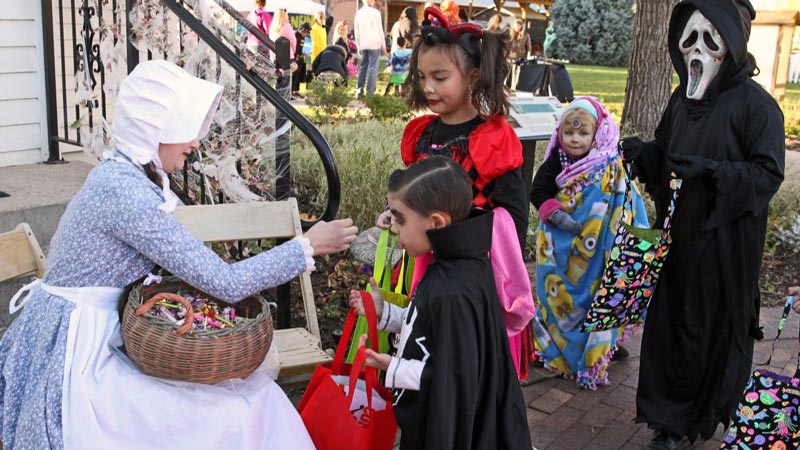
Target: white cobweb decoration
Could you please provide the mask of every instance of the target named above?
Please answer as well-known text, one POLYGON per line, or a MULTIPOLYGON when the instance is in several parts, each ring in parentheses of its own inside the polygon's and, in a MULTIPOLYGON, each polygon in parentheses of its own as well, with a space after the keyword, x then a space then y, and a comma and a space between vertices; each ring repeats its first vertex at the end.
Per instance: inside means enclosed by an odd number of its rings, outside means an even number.
MULTIPOLYGON (((228 202, 243 202, 273 199, 278 171, 275 166, 275 138, 289 131, 290 124, 275 130, 275 108, 244 79, 238 79, 236 71, 199 39, 189 27, 179 21, 176 15, 157 0, 139 0, 131 14, 133 33, 132 42, 140 52, 140 59, 166 59, 180 65, 191 74, 224 86, 224 93, 208 136, 202 141, 199 156, 184 173, 173 176, 173 189, 184 194, 184 199, 193 203, 213 203, 222 197, 228 202)), ((247 50, 245 43, 247 31, 212 0, 198 0, 192 8, 186 1, 187 9, 244 61, 246 65, 274 87, 277 75, 274 64, 265 52, 247 50)), ((100 20, 93 25, 100 40, 100 52, 106 76, 104 87, 108 105, 113 105, 116 93, 127 72, 126 55, 124 2, 120 2, 117 22, 100 20)), ((76 101, 88 112, 77 124, 85 151, 99 158, 113 146, 108 125, 98 109, 90 107, 99 96, 99 89, 92 89, 87 74, 76 76, 76 101), (91 127, 86 116, 94 118, 91 127)))

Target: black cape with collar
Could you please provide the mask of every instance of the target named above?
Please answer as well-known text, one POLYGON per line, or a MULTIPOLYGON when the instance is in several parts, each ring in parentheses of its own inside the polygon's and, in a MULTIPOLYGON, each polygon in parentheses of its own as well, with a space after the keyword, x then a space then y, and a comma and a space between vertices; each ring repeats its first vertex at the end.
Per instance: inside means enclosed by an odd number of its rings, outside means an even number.
POLYGON ((749 22, 742 22, 743 0, 684 0, 673 9, 669 32, 670 55, 682 83, 673 93, 655 134, 655 141, 648 143, 634 166, 654 199, 658 215, 655 226, 662 224, 670 198, 668 185, 670 166, 666 155, 696 155, 708 159, 707 175, 684 181, 671 230, 673 242, 649 310, 643 335, 637 401, 637 421, 648 423, 652 428, 688 437, 710 439, 720 421, 726 425, 741 396, 751 369, 753 338, 761 336, 757 328, 760 299, 758 280, 766 232, 768 203, 784 179, 784 140, 783 115, 776 102, 749 76, 751 69, 744 38, 749 31, 749 22), (686 22, 696 7, 720 32, 730 51, 704 102, 694 102, 685 97, 687 72, 677 44, 686 22))
POLYGON ((475 209, 470 218, 427 232, 436 256, 418 284, 403 327, 412 326, 411 334, 398 357, 426 361, 421 377, 420 391, 396 389, 394 411, 401 430, 401 450, 419 449, 442 450, 492 450, 513 449, 530 450, 531 443, 522 391, 513 366, 488 254, 491 245, 493 217, 491 212, 475 209))

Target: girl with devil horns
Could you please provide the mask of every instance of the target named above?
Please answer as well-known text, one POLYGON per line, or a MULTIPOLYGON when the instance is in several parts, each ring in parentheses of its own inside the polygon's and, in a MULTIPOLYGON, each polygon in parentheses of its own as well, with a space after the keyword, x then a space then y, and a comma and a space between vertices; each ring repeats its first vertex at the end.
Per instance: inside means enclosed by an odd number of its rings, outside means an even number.
MULTIPOLYGON (((533 303, 522 256, 528 224, 528 205, 521 173, 522 157, 521 143, 504 117, 508 112, 509 104, 503 81, 509 72, 509 32, 496 33, 483 30, 475 24, 467 23, 452 25, 440 10, 430 6, 425 12, 420 38, 414 41, 409 67, 407 104, 414 110, 429 110, 434 113, 420 116, 410 121, 404 131, 401 143, 401 156, 406 166, 432 155, 446 156, 458 162, 470 177, 475 207, 495 210, 496 225, 493 230, 496 240, 513 244, 514 251, 504 253, 501 262, 496 255, 493 262, 498 285, 505 288, 497 291, 501 299, 524 299, 526 307, 519 307, 522 301, 505 301, 507 331, 514 365, 521 380, 525 379, 533 353, 532 332, 529 324, 533 314, 533 303), (506 220, 516 233, 506 236, 506 220)), ((424 255, 415 262, 411 293, 431 259, 431 255, 424 255)), ((389 228, 391 215, 387 208, 378 218, 377 227, 389 228)))
MULTIPOLYGON (((494 278, 498 278, 498 267, 522 267, 522 275, 506 282, 497 279, 496 284, 517 294, 498 292, 507 331, 489 345, 473 346, 474 334, 492 340, 485 331, 467 324, 447 330, 432 330, 429 339, 447 340, 451 356, 462 350, 468 354, 478 354, 483 349, 496 349, 482 356, 480 365, 464 369, 460 380, 453 380, 454 396, 447 396, 442 389, 433 388, 431 380, 439 379, 449 360, 447 354, 431 355, 417 343, 400 346, 394 360, 402 361, 387 368, 386 387, 396 388, 395 412, 402 432, 401 449, 422 448, 507 449, 530 448, 529 434, 524 412, 518 408, 520 389, 513 375, 525 376, 530 352, 529 325, 533 312, 530 285, 524 267, 520 246, 524 241, 528 223, 528 206, 520 170, 522 162, 521 144, 504 117, 509 107, 503 83, 508 74, 508 34, 486 32, 474 24, 452 25, 439 9, 428 7, 425 11, 421 35, 414 43, 409 67, 407 104, 413 109, 428 109, 434 113, 415 118, 406 126, 401 143, 402 159, 407 166, 436 154, 454 160, 468 174, 473 206, 494 210, 493 225, 486 230, 491 236, 491 251, 495 252, 496 240, 506 244, 505 257, 492 257, 494 278), (406 385, 417 389, 403 389, 393 384, 395 380, 414 380, 406 385), (481 381, 464 376, 472 369, 483 375, 481 381), (487 373, 504 374, 487 385, 487 373), (503 347, 508 347, 508 337, 512 337, 511 356, 503 347)), ((412 299, 417 285, 428 270, 436 272, 443 262, 430 251, 417 254, 411 291, 412 299)), ((387 228, 398 220, 388 208, 378 219, 378 227, 387 228)), ((484 235, 458 241, 458 248, 475 250, 476 242, 489 238, 484 235)))

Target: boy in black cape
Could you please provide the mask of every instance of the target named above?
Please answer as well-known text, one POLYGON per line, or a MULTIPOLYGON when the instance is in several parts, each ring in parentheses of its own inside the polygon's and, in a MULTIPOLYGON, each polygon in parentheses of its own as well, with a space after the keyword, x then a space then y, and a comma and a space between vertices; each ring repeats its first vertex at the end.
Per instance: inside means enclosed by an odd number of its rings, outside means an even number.
POLYGON ((655 141, 644 143, 635 138, 620 142, 624 159, 632 163, 655 202, 658 216, 655 224, 663 223, 669 201, 669 172, 675 172, 683 181, 672 223, 672 245, 649 309, 643 334, 637 400, 637 421, 646 423, 657 432, 648 449, 686 449, 690 440, 711 438, 720 422, 727 425, 737 405, 750 374, 754 338, 761 338, 758 323, 760 299, 758 281, 766 232, 768 203, 784 179, 784 130, 782 113, 775 100, 751 78, 757 70, 754 59, 747 51, 747 42, 755 12, 748 0, 683 0, 674 7, 669 26, 669 53, 680 80, 655 132, 655 141))
MULTIPOLYGON (((398 334, 396 356, 368 351, 367 364, 385 371, 385 385, 394 390, 394 410, 401 432, 401 449, 461 450, 532 449, 522 393, 512 362, 488 254, 491 246, 493 217, 491 212, 471 208, 473 196, 468 176, 459 165, 449 158, 433 156, 420 161, 403 170, 397 170, 390 177, 388 199, 392 215, 392 231, 398 233, 398 240, 412 257, 433 251, 434 259, 413 292, 410 304, 405 310, 382 300, 373 279, 373 295, 379 320, 378 327, 398 334)), ((359 292, 352 291, 350 304, 363 314, 359 292)))

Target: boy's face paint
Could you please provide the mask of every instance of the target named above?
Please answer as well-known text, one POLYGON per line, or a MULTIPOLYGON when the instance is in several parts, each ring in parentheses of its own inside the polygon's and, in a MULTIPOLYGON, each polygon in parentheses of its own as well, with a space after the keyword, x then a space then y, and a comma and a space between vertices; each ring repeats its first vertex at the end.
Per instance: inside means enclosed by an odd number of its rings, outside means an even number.
POLYGON ((473 69, 472 75, 465 75, 446 53, 434 47, 423 50, 419 54, 417 66, 419 77, 420 88, 426 96, 430 110, 435 113, 440 115, 443 123, 448 124, 457 124, 472 120, 478 112, 471 103, 471 91, 470 87, 474 80, 470 79, 477 77, 477 69, 473 69))
POLYGON ((411 256, 416 257, 430 252, 432 247, 427 235, 426 231, 434 227, 431 218, 423 216, 412 210, 398 197, 393 193, 390 192, 387 197, 390 210, 392 214, 391 231, 398 235, 398 242, 411 256))

